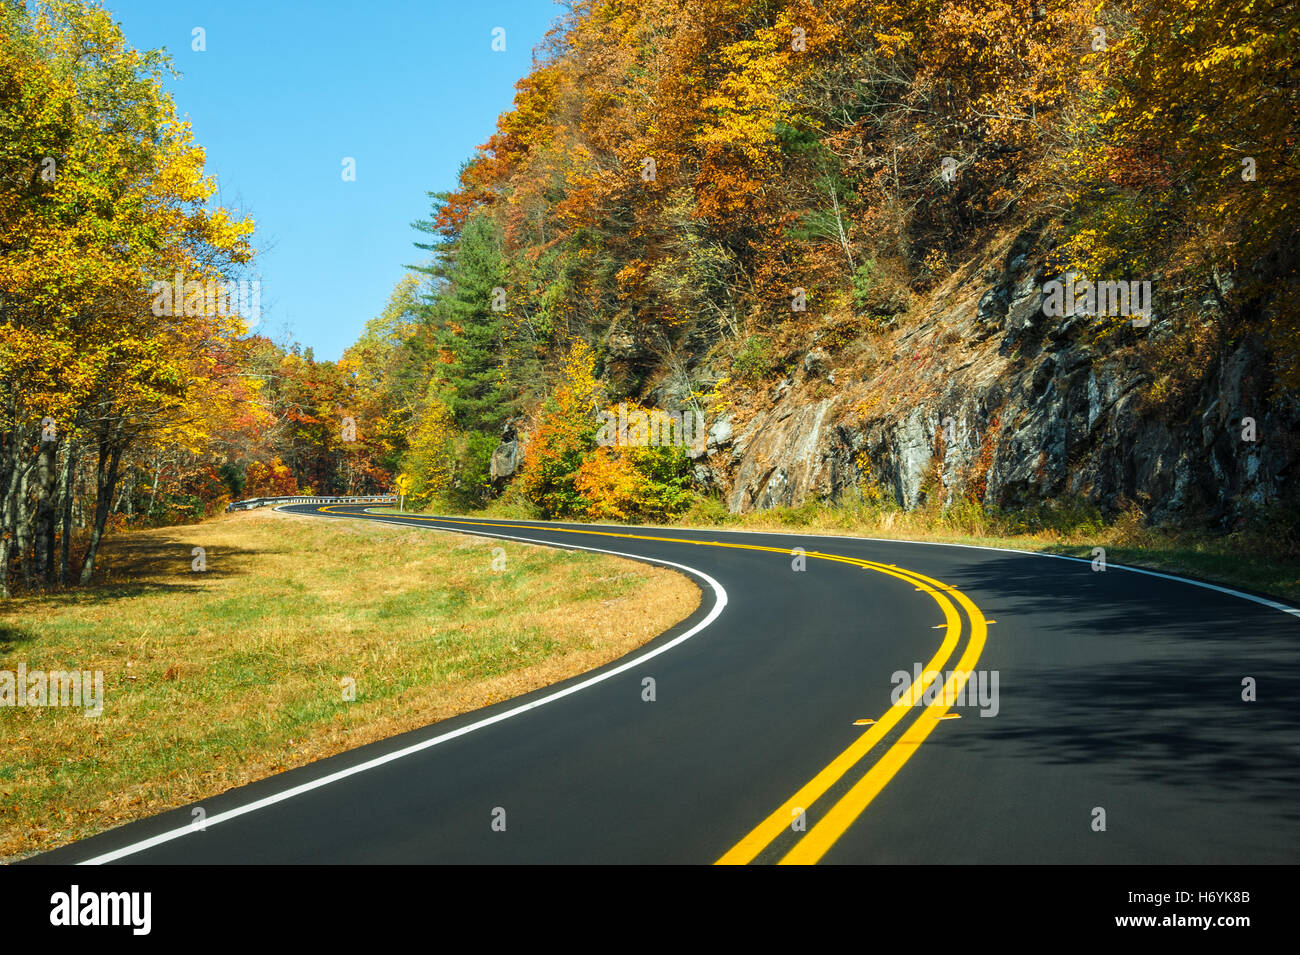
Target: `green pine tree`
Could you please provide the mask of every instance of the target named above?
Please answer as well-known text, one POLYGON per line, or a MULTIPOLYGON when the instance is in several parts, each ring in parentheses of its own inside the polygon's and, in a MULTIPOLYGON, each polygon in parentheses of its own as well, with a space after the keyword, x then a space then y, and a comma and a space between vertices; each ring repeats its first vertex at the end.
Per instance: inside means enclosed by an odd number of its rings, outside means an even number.
MULTIPOLYGON (((456 237, 434 244, 417 244, 418 248, 433 252, 433 264, 417 268, 434 277, 433 292, 424 305, 437 349, 452 360, 434 365, 435 375, 445 383, 446 402, 459 429, 493 434, 514 409, 503 388, 501 367, 504 350, 504 329, 509 307, 502 234, 499 225, 489 216, 480 212, 470 217, 456 237)), ((416 228, 432 233, 439 231, 431 222, 418 222, 416 228)), ((435 194, 434 220, 447 194, 435 194)))

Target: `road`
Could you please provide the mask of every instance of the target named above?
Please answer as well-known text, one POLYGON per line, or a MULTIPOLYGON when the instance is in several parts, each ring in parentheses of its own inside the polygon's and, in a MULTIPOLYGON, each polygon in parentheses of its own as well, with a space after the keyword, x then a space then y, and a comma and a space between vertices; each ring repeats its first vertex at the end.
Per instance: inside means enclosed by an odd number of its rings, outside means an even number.
POLYGON ((1087 561, 969 547, 839 537, 364 514, 365 507, 286 507, 332 519, 383 521, 500 538, 507 553, 524 542, 607 551, 676 567, 701 586, 702 604, 691 617, 620 661, 546 689, 202 800, 203 829, 189 806, 30 859, 45 863, 1247 863, 1300 861, 1300 654, 1300 612, 1268 600, 1113 565, 1099 572, 1087 561))

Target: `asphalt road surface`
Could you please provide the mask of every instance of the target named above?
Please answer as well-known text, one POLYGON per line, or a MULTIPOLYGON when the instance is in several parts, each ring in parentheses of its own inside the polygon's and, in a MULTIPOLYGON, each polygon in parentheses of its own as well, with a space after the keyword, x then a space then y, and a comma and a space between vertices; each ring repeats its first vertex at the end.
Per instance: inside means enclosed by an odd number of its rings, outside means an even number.
POLYGON ((372 515, 364 507, 303 505, 288 510, 501 537, 506 552, 524 542, 607 551, 678 567, 702 588, 701 606, 690 618, 625 658, 556 686, 303 767, 36 857, 31 862, 214 863, 1248 863, 1300 861, 1300 611, 1264 599, 1115 565, 978 548, 810 535, 372 515))

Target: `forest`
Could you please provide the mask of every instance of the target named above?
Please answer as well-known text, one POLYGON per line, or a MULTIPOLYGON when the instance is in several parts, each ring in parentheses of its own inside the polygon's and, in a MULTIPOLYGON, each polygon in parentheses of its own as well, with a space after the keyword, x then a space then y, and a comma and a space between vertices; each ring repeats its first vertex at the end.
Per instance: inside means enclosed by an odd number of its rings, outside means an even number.
MULTIPOLYGON (((914 323, 946 280, 997 237, 1031 225, 1049 239, 1052 268, 1105 283, 1151 282, 1162 334, 1143 355, 1154 401, 1170 406, 1246 337, 1262 342, 1278 402, 1300 386, 1296 205, 1300 198, 1299 7, 1257 0, 575 0, 557 21, 492 136, 466 161, 452 190, 430 192, 428 210, 413 210, 416 261, 337 363, 253 333, 237 306, 214 308, 190 287, 246 282, 255 259, 252 220, 214 205, 203 152, 163 88, 167 57, 130 49, 108 11, 73 1, 42 4, 40 14, 0 1, 0 592, 89 582, 102 536, 116 528, 202 520, 240 497, 388 490, 405 473, 413 507, 470 510, 503 501, 537 517, 667 520, 717 490, 699 486, 688 448, 667 443, 615 447, 598 440, 602 412, 740 413, 790 373, 812 339, 833 349, 880 339, 914 323), (517 464, 492 467, 503 433, 526 435, 517 464), (163 308, 156 289, 178 281, 163 308)), ((1132 332, 1119 315, 1095 331, 1100 353, 1132 332)))

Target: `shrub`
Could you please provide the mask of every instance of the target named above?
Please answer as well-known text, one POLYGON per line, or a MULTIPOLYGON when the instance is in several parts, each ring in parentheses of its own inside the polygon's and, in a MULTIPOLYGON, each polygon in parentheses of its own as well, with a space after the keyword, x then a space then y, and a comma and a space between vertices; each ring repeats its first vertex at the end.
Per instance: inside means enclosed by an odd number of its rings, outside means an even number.
POLYGON ((678 523, 687 524, 719 525, 736 523, 739 516, 731 514, 725 502, 717 497, 698 492, 691 492, 686 508, 678 516, 678 523))
POLYGON ((625 520, 637 513, 638 505, 644 493, 645 480, 633 466, 623 448, 600 447, 582 462, 574 479, 574 487, 583 500, 583 512, 587 517, 597 520, 625 520))
POLYGON ((732 367, 734 377, 744 381, 752 382, 760 380, 771 372, 774 366, 770 341, 764 336, 750 336, 735 356, 732 367))
POLYGON ((855 270, 852 282, 852 296, 854 304, 859 312, 865 313, 877 322, 886 322, 907 312, 911 302, 911 293, 904 278, 896 270, 887 268, 877 263, 875 259, 868 259, 855 270))
POLYGON ((681 447, 664 445, 625 447, 599 447, 583 461, 574 480, 575 490, 583 497, 583 515, 596 520, 664 520, 681 512, 690 504, 692 496, 689 487, 689 461, 681 447))

